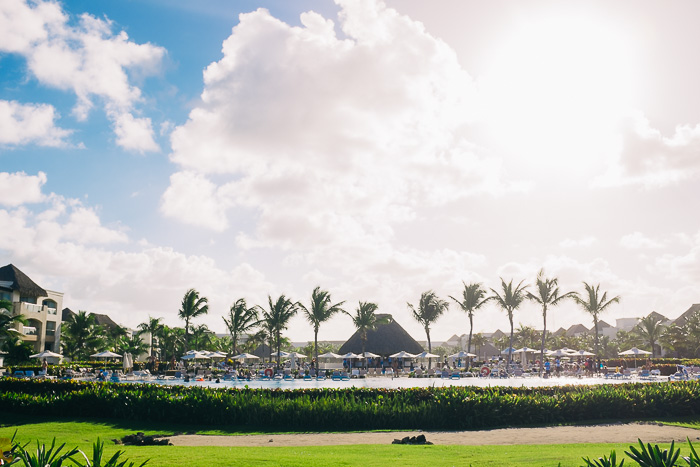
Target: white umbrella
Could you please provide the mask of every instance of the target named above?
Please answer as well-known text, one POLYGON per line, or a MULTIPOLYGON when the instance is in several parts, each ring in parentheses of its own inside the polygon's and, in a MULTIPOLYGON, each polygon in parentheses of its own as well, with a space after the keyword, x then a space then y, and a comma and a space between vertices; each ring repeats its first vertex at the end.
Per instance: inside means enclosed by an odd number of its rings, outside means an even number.
POLYGON ((511 354, 516 352, 518 350, 511 347, 510 347, 501 351, 502 354, 511 354))
POLYGON ((243 353, 232 357, 232 359, 237 360, 255 359, 259 359, 261 358, 253 354, 245 353, 243 353))
POLYGON ((650 355, 653 353, 651 352, 639 349, 635 347, 632 348, 626 351, 620 352, 619 355, 627 356, 629 355, 633 355, 634 357, 634 365, 636 369, 636 357, 639 355, 650 355))
POLYGON ((126 370, 132 367, 133 366, 130 353, 126 353, 124 354, 123 363, 123 369, 126 370))
POLYGON ((361 359, 365 358, 361 355, 355 354, 351 352, 349 352, 341 356, 341 358, 346 359, 361 359))
POLYGON ((405 351, 403 351, 390 355, 391 358, 414 358, 417 356, 414 354, 412 354, 405 351))
POLYGON ((213 359, 222 358, 226 358, 227 355, 226 354, 219 351, 220 352, 214 352, 210 354, 209 353, 209 357, 213 359))
POLYGON ((321 354, 317 357, 322 358, 326 358, 339 359, 344 358, 344 356, 331 352, 327 352, 323 354, 321 354))
POLYGON ((450 355, 449 354, 449 358, 461 358, 476 357, 476 355, 465 351, 460 351, 454 354, 450 355))
POLYGON ((548 352, 547 354, 548 356, 561 357, 569 357, 573 356, 569 352, 564 350, 565 349, 557 349, 559 350, 548 352))
POLYGON ((198 352, 194 352, 196 353, 190 353, 186 354, 181 357, 182 360, 186 360, 205 359, 209 359, 209 357, 208 356, 198 352))
POLYGON ((367 351, 363 353, 365 354, 361 354, 366 358, 376 358, 380 357, 379 355, 372 353, 368 351, 367 351))
POLYGON ((37 358, 41 359, 46 358, 61 358, 64 356, 63 355, 46 350, 35 355, 31 355, 30 358, 37 358))
POLYGON ((583 350, 580 350, 571 355, 580 356, 592 356, 596 355, 594 353, 583 350))
MULTIPOLYGON (((280 350, 279 355, 281 358, 288 357, 289 355, 289 353, 282 351, 281 352, 280 350)), ((277 352, 273 352, 272 351, 271 356, 276 357, 278 356, 278 354, 277 352)))
POLYGON ((434 354, 427 352, 429 351, 425 351, 421 353, 416 355, 417 360, 418 359, 434 358, 438 358, 441 356, 439 355, 434 354))
POLYGON ((292 352, 287 355, 291 358, 306 358, 307 356, 298 352, 292 352))
POLYGON ((91 355, 91 357, 100 358, 122 358, 122 355, 120 355, 110 351, 105 351, 91 355))

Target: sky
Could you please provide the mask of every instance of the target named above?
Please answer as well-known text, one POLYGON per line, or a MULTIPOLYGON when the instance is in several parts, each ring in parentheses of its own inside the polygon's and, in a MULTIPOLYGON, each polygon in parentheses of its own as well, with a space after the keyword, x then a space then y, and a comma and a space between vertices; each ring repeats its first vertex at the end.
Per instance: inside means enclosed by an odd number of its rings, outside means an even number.
MULTIPOLYGON (((352 313, 360 300, 377 303, 416 339, 424 340, 424 330, 411 316, 406 303, 417 304, 422 292, 432 290, 453 305, 430 329, 435 341, 469 331, 467 316, 448 296, 460 297, 464 281, 499 289, 502 280, 533 284, 538 271, 559 279, 561 291, 582 291, 584 281, 622 299, 600 317, 614 326, 616 318, 645 316, 654 310, 672 319, 700 301, 700 220, 695 203, 700 194, 700 64, 697 2, 608 1, 520 1, 317 0, 299 1, 75 0, 5 0, 0 3, 0 264, 12 263, 45 288, 64 292, 64 307, 104 314, 131 328, 154 316, 171 326, 184 324, 176 317, 184 293, 193 287, 209 300, 210 314, 194 322, 225 333, 222 317, 237 298, 263 306, 281 294, 308 304, 312 290, 319 285, 352 313)), ((575 303, 565 303, 548 313, 548 330, 593 322, 575 303)), ((491 304, 474 315, 475 333, 509 328, 506 314, 491 304)), ((319 340, 345 340, 354 332, 349 316, 338 316, 321 326, 319 340)), ((514 313, 514 323, 542 328, 541 311, 528 301, 514 313)), ((293 341, 313 340, 313 331, 300 314, 291 321, 287 334, 293 341)))

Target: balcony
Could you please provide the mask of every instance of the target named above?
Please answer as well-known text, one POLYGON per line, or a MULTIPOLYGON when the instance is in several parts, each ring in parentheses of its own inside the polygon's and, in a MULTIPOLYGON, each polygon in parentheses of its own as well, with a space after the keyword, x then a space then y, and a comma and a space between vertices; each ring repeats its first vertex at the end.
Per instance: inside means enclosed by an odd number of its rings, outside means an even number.
POLYGON ((47 313, 51 315, 57 315, 57 308, 47 307, 47 313))
POLYGON ((20 302, 20 314, 33 313, 41 313, 42 311, 42 305, 35 304, 24 302, 20 302))

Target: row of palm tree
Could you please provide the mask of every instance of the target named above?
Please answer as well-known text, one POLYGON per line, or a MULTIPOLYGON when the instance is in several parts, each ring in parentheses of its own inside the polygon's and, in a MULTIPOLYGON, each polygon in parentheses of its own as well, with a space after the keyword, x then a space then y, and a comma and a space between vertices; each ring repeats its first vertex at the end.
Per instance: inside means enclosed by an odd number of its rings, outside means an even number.
MULTIPOLYGON (((450 297, 469 316, 469 328, 468 349, 472 348, 473 321, 474 313, 490 301, 494 301, 507 314, 510 326, 509 348, 513 349, 514 327, 514 312, 527 300, 533 301, 540 305, 543 318, 543 331, 541 337, 541 351, 544 352, 547 333, 547 320, 548 312, 565 300, 572 300, 593 317, 595 332, 595 352, 597 356, 599 350, 598 323, 600 315, 612 305, 621 301, 619 296, 608 299, 607 292, 600 292, 600 285, 591 285, 584 282, 584 295, 574 291, 560 292, 557 278, 545 277, 544 270, 540 270, 535 281, 534 291, 530 291, 524 280, 516 284, 511 280, 507 282, 501 277, 501 290, 490 289, 491 294, 479 283, 467 284, 463 282, 464 287, 461 298, 450 297)), ((430 327, 448 308, 448 302, 442 300, 430 289, 422 294, 417 308, 408 302, 408 306, 413 316, 424 328, 428 343, 428 350, 431 351, 430 327)), ((508 352, 508 363, 512 363, 512 352, 508 352)))

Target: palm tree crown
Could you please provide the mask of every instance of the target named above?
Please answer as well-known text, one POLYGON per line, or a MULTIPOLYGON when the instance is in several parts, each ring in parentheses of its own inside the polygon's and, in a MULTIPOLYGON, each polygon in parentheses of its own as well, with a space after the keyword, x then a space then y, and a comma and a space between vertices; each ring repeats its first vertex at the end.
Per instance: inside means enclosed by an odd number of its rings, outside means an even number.
POLYGON ((472 283, 468 285, 463 282, 464 288, 461 301, 452 296, 448 296, 457 303, 463 311, 467 313, 469 320, 470 326, 467 351, 471 352, 473 328, 473 320, 474 312, 480 308, 492 298, 486 296, 487 291, 483 289, 481 283, 472 283))
MULTIPOLYGON (((408 303, 407 304, 412 313, 413 317, 423 326, 426 333, 428 344, 428 351, 431 352, 432 350, 430 335, 430 325, 436 321, 448 308, 448 302, 438 299, 437 295, 431 290, 422 293, 417 310, 412 304, 408 303)), ((430 366, 430 359, 429 361, 429 368, 430 366)))
POLYGON ((259 324, 259 317, 256 307, 248 307, 245 298, 240 298, 231 305, 229 312, 229 319, 222 317, 231 335, 232 352, 236 353, 238 337, 242 334, 250 331, 259 324))
POLYGON ((185 350, 189 350, 189 339, 190 321, 194 318, 208 313, 208 301, 206 297, 200 297, 198 292, 194 289, 189 289, 184 296, 182 300, 181 307, 178 313, 178 316, 185 321, 185 350))
POLYGON ((318 285, 312 292, 310 308, 306 308, 303 304, 299 303, 299 307, 303 312, 309 323, 313 325, 314 329, 314 356, 318 362, 318 335, 320 324, 330 319, 335 313, 343 311, 341 307, 345 302, 343 301, 335 304, 331 304, 331 297, 329 292, 321 289, 318 285))
POLYGON ((343 309, 342 312, 349 316, 352 320, 354 326, 360 333, 362 344, 362 354, 364 355, 366 348, 367 332, 375 329, 380 325, 387 323, 388 319, 384 317, 380 318, 375 314, 378 308, 377 304, 370 302, 364 302, 360 301, 354 315, 353 315, 343 309))
POLYGON ((663 334, 666 327, 662 324, 662 320, 657 316, 651 314, 639 320, 634 330, 637 335, 647 344, 651 347, 652 358, 656 357, 655 352, 656 345, 663 334))
POLYGON ((149 333, 151 342, 150 349, 150 353, 151 357, 155 357, 156 340, 159 336, 163 329, 163 325, 161 322, 162 318, 153 318, 149 316, 148 321, 138 325, 139 335, 149 333))
MULTIPOLYGON (((547 278, 544 274, 544 269, 541 269, 538 273, 535 285, 536 293, 527 292, 526 296, 530 300, 534 301, 540 305, 542 309, 543 321, 543 330, 541 338, 541 355, 544 355, 547 327, 547 313, 549 308, 557 306, 561 302, 566 299, 573 299, 577 296, 576 292, 567 292, 560 295, 557 278, 547 278)), ((541 377, 544 365, 544 358, 542 358, 539 371, 541 377)))
POLYGON ((523 285, 523 280, 514 287, 513 286, 513 279, 508 284, 501 277, 502 295, 497 291, 491 288, 492 293, 494 294, 491 298, 496 301, 501 308, 507 313, 509 319, 510 327, 509 353, 508 364, 509 369, 512 360, 513 340, 514 329, 513 320, 513 314, 516 309, 518 309, 526 297, 526 292, 527 285, 523 285))
POLYGON ((275 341, 277 354, 277 367, 280 367, 281 333, 282 330, 286 329, 289 321, 298 311, 298 303, 294 303, 283 294, 274 302, 268 295, 269 310, 263 310, 263 318, 266 322, 266 326, 270 332, 275 337, 275 341))
POLYGON ((594 323, 595 335, 595 352, 598 356, 599 343, 598 326, 599 316, 609 307, 614 303, 619 303, 621 296, 616 296, 608 300, 607 297, 607 292, 600 294, 600 284, 593 286, 583 281, 585 292, 585 298, 582 298, 580 295, 576 295, 574 299, 583 309, 583 310, 592 315, 594 323))

